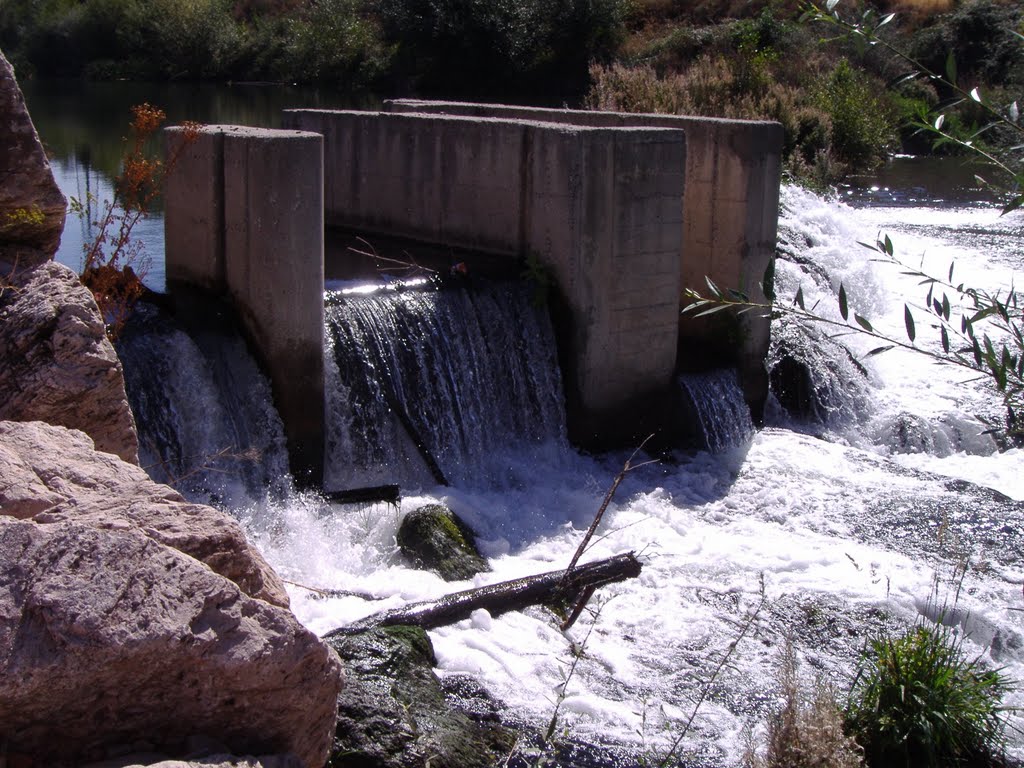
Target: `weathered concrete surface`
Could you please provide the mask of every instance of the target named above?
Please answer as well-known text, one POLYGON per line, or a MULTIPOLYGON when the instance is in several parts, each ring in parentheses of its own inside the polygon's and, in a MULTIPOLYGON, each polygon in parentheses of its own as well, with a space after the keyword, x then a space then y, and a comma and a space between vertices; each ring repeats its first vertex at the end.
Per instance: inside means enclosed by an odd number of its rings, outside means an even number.
MULTIPOLYGON (((688 286, 706 292, 706 275, 722 288, 740 289, 757 302, 765 299, 759 283, 775 250, 783 135, 781 125, 773 122, 731 120, 701 117, 532 108, 517 106, 412 100, 386 101, 383 109, 400 113, 423 113, 506 118, 603 127, 656 127, 681 129, 686 135, 685 195, 682 186, 684 234, 681 252, 680 292, 688 286)), ((769 321, 749 313, 739 320, 735 334, 712 323, 680 316, 681 365, 685 366, 689 346, 719 348, 725 343, 738 348, 730 356, 739 367, 746 400, 758 414, 768 393, 764 364, 769 342, 769 321)))
POLYGON ((12 67, 0 51, 0 286, 12 268, 25 269, 51 259, 59 246, 66 214, 67 202, 56 183, 37 133, 29 115, 12 67))
MULTIPOLYGON (((294 475, 301 481, 321 481, 323 456, 323 294, 324 272, 323 137, 312 133, 227 126, 209 126, 178 156, 166 204, 166 260, 169 287, 182 282, 227 294, 241 318, 247 334, 270 377, 277 407, 285 428, 294 475)), ((175 151, 182 139, 180 131, 168 130, 167 149, 175 151)))
POLYGON ((41 421, 81 430, 90 436, 99 450, 114 454, 131 463, 138 463, 138 447, 135 423, 127 400, 121 364, 107 337, 102 319, 93 297, 69 268, 50 261, 33 269, 16 271, 9 287, 0 287, 0 412, 0 420, 41 421))
POLYGON ((4 517, 0 519, 0 679, 0 742, 13 765, 68 766, 105 758, 141 743, 169 755, 187 755, 189 741, 204 737, 215 739, 236 754, 295 754, 307 768, 321 768, 327 758, 342 676, 338 657, 285 610, 246 596, 236 586, 194 559, 158 543, 136 529, 104 530, 74 522, 44 524, 4 517))
POLYGON ((0 516, 34 519, 37 523, 56 524, 70 521, 112 531, 137 529, 153 540, 203 562, 215 572, 237 584, 245 594, 285 608, 289 600, 283 583, 255 548, 250 545, 238 523, 228 515, 206 506, 188 503, 174 489, 152 482, 142 469, 94 449, 92 441, 83 433, 37 422, 24 423, 0 422, 0 516))
POLYGON ((168 255, 165 270, 168 284, 185 283, 219 294, 226 291, 224 201, 223 136, 233 126, 207 125, 200 128, 194 138, 186 139, 186 128, 171 127, 164 130, 164 150, 166 162, 174 158, 174 172, 167 175, 164 188, 165 214, 165 250, 168 255))
POLYGON ((685 141, 681 131, 653 128, 593 128, 524 121, 316 110, 288 110, 284 119, 285 126, 324 134, 326 219, 328 223, 538 260, 552 271, 567 309, 568 353, 564 355, 571 431, 578 438, 592 431, 615 429, 608 416, 629 403, 633 417, 618 424, 628 432, 619 439, 633 440, 643 418, 632 406, 668 386, 675 368, 678 330, 679 257, 682 234, 681 191, 684 183, 685 141))

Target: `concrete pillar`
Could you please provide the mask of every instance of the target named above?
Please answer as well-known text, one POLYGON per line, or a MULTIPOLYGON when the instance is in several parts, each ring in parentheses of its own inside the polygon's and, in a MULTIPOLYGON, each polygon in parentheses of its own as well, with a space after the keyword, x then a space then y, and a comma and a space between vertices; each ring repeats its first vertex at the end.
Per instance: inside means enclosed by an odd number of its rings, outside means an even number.
MULTIPOLYGON (((288 442, 292 471, 299 481, 321 482, 324 444, 323 303, 324 267, 323 139, 319 134, 228 126, 207 126, 179 155, 168 185, 165 222, 168 285, 194 285, 229 297, 271 383, 288 442)), ((168 129, 166 144, 169 158, 174 158, 184 140, 180 129, 168 129)))
POLYGON ((542 124, 529 124, 528 217, 525 248, 553 270, 571 316, 570 353, 565 373, 570 406, 570 428, 576 441, 588 444, 634 440, 633 430, 645 421, 642 402, 667 389, 676 365, 679 263, 682 232, 681 190, 686 147, 681 132, 668 130, 558 129, 542 124))

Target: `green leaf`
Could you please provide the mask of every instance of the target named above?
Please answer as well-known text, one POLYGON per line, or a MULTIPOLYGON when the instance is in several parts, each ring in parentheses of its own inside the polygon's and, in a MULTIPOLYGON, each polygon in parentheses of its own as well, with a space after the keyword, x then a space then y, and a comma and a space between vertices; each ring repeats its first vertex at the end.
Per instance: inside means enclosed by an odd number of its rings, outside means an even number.
POLYGON ((707 316, 712 314, 729 308, 728 304, 716 304, 705 310, 700 312, 693 317, 697 318, 707 316))
POLYGON ((893 244, 891 240, 887 234, 884 237, 884 250, 889 256, 893 256, 894 252, 893 244))
POLYGON ((1004 215, 1017 209, 1024 205, 1024 194, 1019 194, 1011 199, 1001 210, 1001 214, 1004 215))
POLYGON ((950 84, 955 86, 957 81, 957 65, 953 51, 950 51, 947 57, 945 67, 946 76, 947 80, 950 84))
POLYGON ((944 319, 948 322, 950 320, 951 310, 951 306, 947 295, 943 292, 942 307, 942 315, 944 319))
POLYGON ((865 318, 855 313, 854 316, 855 321, 866 331, 870 333, 874 330, 870 322, 865 318))
POLYGON ((895 345, 888 345, 871 349, 866 355, 866 357, 874 356, 895 348, 895 345))
POLYGON ((723 295, 719 288, 717 286, 711 279, 709 276, 705 276, 705 281, 713 295, 717 298, 721 299, 723 295))
POLYGON ((905 308, 904 318, 907 335, 911 343, 914 342, 916 335, 916 330, 914 320, 912 314, 908 305, 905 305, 904 310, 905 308))
POLYGON ((976 366, 976 367, 981 368, 982 364, 982 355, 981 348, 976 338, 972 338, 973 344, 973 349, 972 349, 976 366))
POLYGON ((845 322, 848 318, 849 310, 847 296, 844 285, 841 282, 838 295, 839 309, 840 313, 845 322))
POLYGON ((742 303, 749 303, 749 297, 744 292, 733 289, 729 289, 728 292, 730 297, 735 301, 742 303))
POLYGON ((797 292, 794 298, 794 304, 800 307, 801 310, 805 310, 804 298, 801 286, 797 292))
POLYGON ((952 283, 955 262, 951 262, 948 273, 947 283, 952 283))
POLYGON ((775 260, 773 256, 769 261, 762 278, 762 290, 766 298, 770 302, 774 302, 775 298, 774 284, 775 272, 775 260))
POLYGON ((944 326, 940 326, 941 341, 944 352, 948 354, 950 349, 950 342, 947 330, 944 326))

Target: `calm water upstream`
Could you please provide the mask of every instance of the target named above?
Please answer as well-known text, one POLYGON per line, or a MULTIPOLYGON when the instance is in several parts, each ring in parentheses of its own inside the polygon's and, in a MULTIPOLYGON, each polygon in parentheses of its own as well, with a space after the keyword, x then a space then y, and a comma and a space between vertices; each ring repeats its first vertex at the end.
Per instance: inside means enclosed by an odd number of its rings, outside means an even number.
MULTIPOLYGON (((604 590, 600 613, 563 634, 541 608, 495 617, 479 612, 471 619, 431 633, 441 675, 471 675, 523 718, 546 724, 559 697, 562 725, 574 735, 654 755, 671 743, 704 691, 709 692, 684 739, 688 766, 737 766, 748 727, 757 732, 780 697, 776 671, 785 641, 794 643, 806 680, 820 675, 844 691, 856 670, 858 652, 878 628, 932 620, 941 605, 969 650, 1024 682, 1024 451, 999 451, 976 414, 999 417, 999 404, 985 381, 905 352, 867 357, 872 342, 850 335, 848 354, 824 343, 808 351, 828 407, 814 424, 796 419, 775 402, 766 428, 723 453, 692 452, 631 472, 619 489, 588 558, 635 550, 646 562, 642 578, 604 590), (712 674, 748 619, 753 628, 712 683, 712 674), (593 625, 584 656, 567 683, 567 665, 593 625)), ((496 434, 490 463, 502 467, 503 483, 468 476, 451 487, 406 488, 400 508, 346 509, 306 494, 232 501, 232 509, 282 576, 297 583, 377 596, 318 599, 299 587, 292 588, 292 608, 311 629, 322 633, 375 612, 473 585, 448 583, 405 566, 395 555, 394 534, 401 515, 422 503, 443 500, 477 529, 494 572, 475 578, 475 585, 565 567, 625 456, 582 456, 558 440, 526 448, 505 448, 496 434)), ((777 268, 777 293, 786 298, 802 286, 807 303, 837 315, 835 292, 842 281, 854 309, 879 327, 902 333, 903 303, 923 300, 920 286, 858 244, 887 232, 906 262, 945 275, 951 263, 968 284, 995 291, 1019 283, 1024 251, 1024 211, 1002 217, 947 165, 904 158, 877 177, 829 201, 795 186, 783 189, 780 237, 790 255, 777 268)), ((28 101, 67 194, 108 189, 128 106, 144 98, 158 104, 158 92, 145 89, 107 101, 78 94, 29 83, 28 101), (92 143, 101 134, 114 142, 92 143)), ((325 97, 256 88, 182 89, 179 102, 164 105, 173 118, 272 125, 281 107, 330 103, 325 97)), ((1024 758, 1024 711, 1012 713, 1011 753, 1024 758)), ((80 222, 70 221, 62 258, 70 262, 83 237, 80 222)), ((158 276, 161 226, 155 216, 146 244, 158 276)), ((938 337, 921 319, 918 344, 938 345, 938 337)), ((213 395, 192 393, 190 406, 201 411, 213 395)), ((1006 704, 1024 706, 1024 689, 1017 688, 1006 704)))
MULTIPOLYGON (((271 84, 239 84, 235 85, 57 81, 30 80, 21 84, 32 117, 50 158, 55 177, 67 197, 81 201, 88 211, 83 218, 69 214, 57 259, 75 269, 80 269, 84 244, 93 242, 96 229, 91 222, 99 216, 104 201, 112 199, 112 180, 118 171, 133 106, 147 102, 166 111, 168 126, 188 120, 206 124, 218 123, 279 128, 282 110, 290 108, 362 108, 372 106, 376 100, 313 88, 271 84)), ((164 290, 163 217, 157 201, 157 209, 132 232, 143 245, 148 265, 145 281, 153 290, 164 290)), ((159 144, 154 140, 153 151, 159 151, 159 144)))

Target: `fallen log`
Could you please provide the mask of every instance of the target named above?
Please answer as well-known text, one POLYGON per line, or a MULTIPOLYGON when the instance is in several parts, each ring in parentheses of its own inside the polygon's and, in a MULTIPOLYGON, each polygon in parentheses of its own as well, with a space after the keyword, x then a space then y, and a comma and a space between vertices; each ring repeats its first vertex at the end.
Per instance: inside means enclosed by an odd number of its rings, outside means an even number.
POLYGON ((397 484, 385 484, 387 485, 374 486, 327 492, 325 494, 326 498, 333 503, 349 504, 382 502, 397 506, 401 501, 401 487, 397 484))
POLYGON ((485 609, 493 616, 539 604, 553 603, 576 604, 581 595, 588 595, 598 587, 636 577, 641 573, 641 562, 630 552, 578 566, 570 570, 562 570, 525 577, 450 594, 436 600, 423 602, 374 614, 351 625, 330 631, 324 637, 344 636, 380 626, 410 625, 431 629, 448 625, 469 617, 476 609, 485 609))

